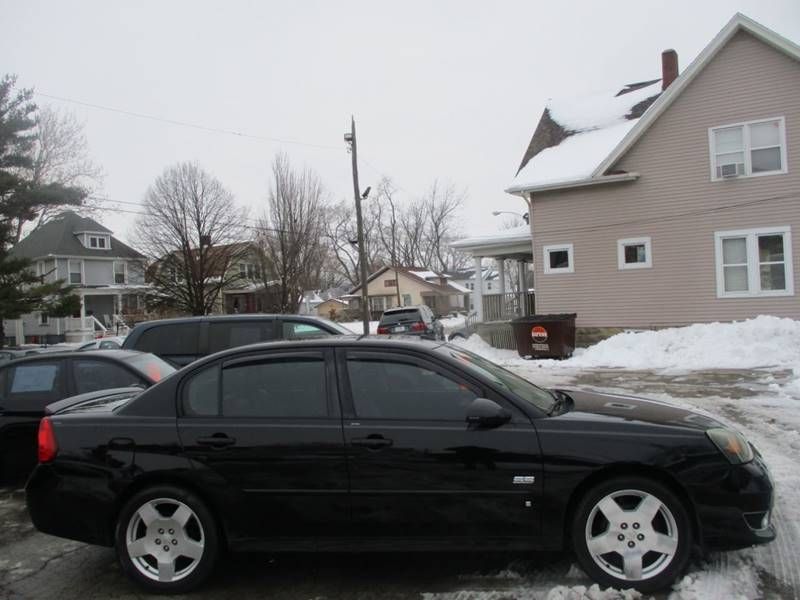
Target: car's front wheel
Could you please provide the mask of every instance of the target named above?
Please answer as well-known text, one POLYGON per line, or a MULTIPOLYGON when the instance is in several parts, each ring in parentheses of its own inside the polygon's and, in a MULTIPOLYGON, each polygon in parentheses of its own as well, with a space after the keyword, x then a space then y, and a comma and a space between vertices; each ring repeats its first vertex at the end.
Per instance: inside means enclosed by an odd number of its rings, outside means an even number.
POLYGON ((577 507, 572 533, 573 546, 579 562, 588 575, 603 585, 622 589, 635 588, 642 592, 651 592, 668 586, 681 574, 688 560, 692 543, 692 530, 687 512, 682 502, 669 488, 655 481, 637 477, 622 477, 612 479, 597 485, 586 494, 577 507))
POLYGON ((219 537, 213 516, 203 502, 192 493, 173 486, 156 486, 137 493, 123 506, 117 526, 115 542, 117 552, 122 568, 129 577, 150 591, 165 593, 177 593, 189 591, 206 579, 213 569, 219 550, 219 537))

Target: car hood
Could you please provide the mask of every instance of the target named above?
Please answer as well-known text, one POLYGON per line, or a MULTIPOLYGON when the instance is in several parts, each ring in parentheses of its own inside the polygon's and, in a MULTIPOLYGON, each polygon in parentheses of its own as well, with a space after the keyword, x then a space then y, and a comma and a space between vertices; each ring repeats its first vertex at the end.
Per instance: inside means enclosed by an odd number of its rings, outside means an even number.
POLYGON ((607 424, 640 422, 644 424, 659 425, 702 431, 717 427, 724 427, 721 423, 701 413, 666 402, 624 395, 579 391, 563 390, 575 403, 570 410, 555 418, 576 419, 607 424))

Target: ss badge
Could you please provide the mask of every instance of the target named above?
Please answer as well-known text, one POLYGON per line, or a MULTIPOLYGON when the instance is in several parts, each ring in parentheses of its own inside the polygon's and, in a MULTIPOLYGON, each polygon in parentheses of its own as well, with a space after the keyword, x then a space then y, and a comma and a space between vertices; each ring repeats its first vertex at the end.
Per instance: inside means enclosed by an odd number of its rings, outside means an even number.
POLYGON ((519 475, 513 477, 513 485, 529 485, 534 484, 535 480, 535 476, 523 476, 519 475))

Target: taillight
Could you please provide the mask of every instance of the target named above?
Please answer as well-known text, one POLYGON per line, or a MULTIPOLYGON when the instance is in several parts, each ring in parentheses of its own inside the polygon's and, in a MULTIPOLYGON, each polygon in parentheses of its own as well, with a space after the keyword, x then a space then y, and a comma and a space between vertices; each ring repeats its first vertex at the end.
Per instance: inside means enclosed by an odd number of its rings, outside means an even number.
POLYGON ((377 330, 377 333, 380 334, 389 334, 390 332, 389 328, 384 326, 379 326, 377 330))
POLYGON ((424 322, 420 321, 421 322, 416 322, 411 325, 410 329, 417 332, 426 330, 426 326, 425 326, 424 322))
POLYGON ((58 452, 58 446, 50 418, 46 417, 40 421, 38 432, 38 461, 41 463, 46 463, 54 460, 58 452))

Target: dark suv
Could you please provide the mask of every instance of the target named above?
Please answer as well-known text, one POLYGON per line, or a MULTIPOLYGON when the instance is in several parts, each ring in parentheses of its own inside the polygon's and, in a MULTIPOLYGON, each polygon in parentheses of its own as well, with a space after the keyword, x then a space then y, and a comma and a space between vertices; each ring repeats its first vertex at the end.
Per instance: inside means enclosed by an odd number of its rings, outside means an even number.
POLYGON ((308 316, 292 315, 249 314, 245 315, 233 315, 180 318, 146 322, 137 325, 125 339, 122 348, 153 353, 178 368, 185 366, 202 357, 231 348, 259 342, 282 340, 294 340, 335 335, 352 335, 350 331, 335 323, 326 319, 308 316))
POLYGON ((377 330, 377 334, 398 334, 416 336, 432 340, 443 340, 443 328, 429 307, 424 305, 393 308, 386 310, 381 317, 377 330))

